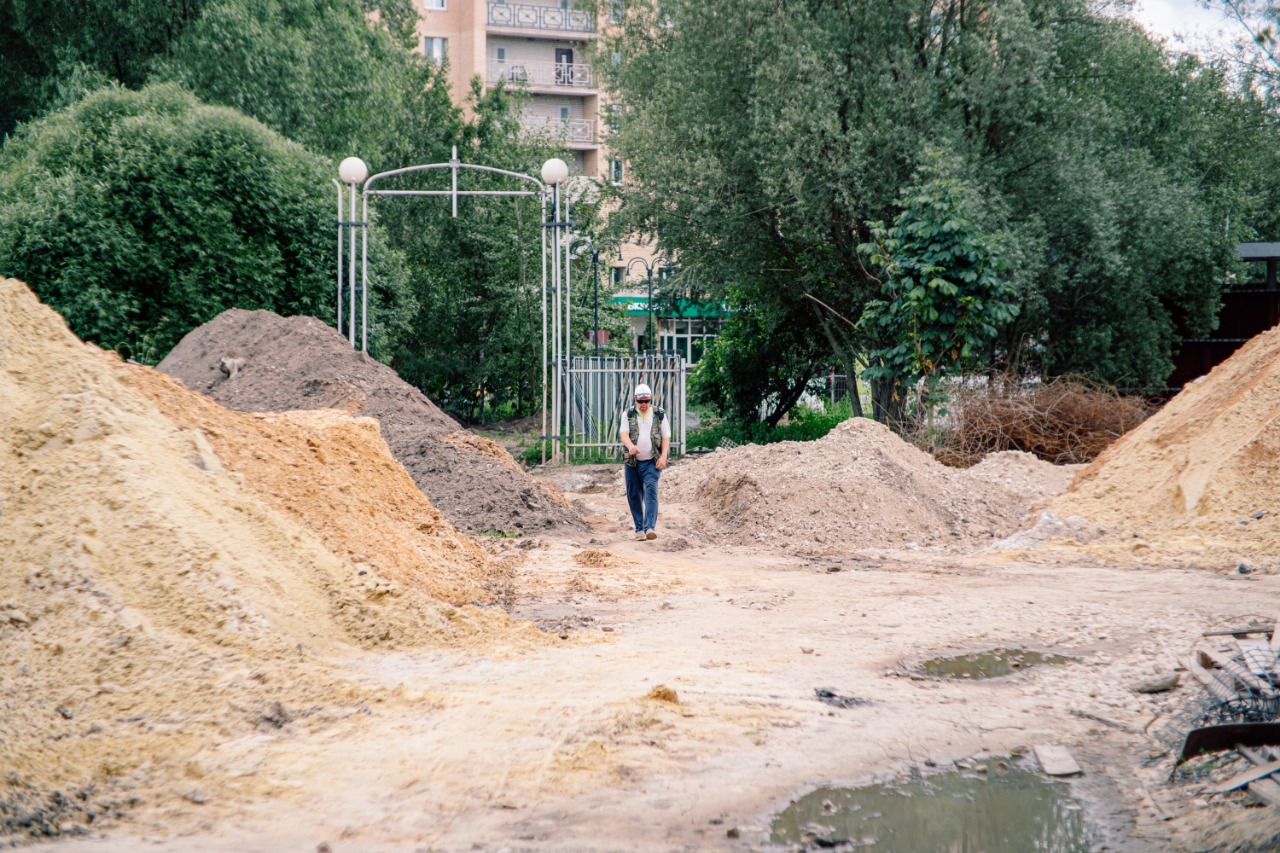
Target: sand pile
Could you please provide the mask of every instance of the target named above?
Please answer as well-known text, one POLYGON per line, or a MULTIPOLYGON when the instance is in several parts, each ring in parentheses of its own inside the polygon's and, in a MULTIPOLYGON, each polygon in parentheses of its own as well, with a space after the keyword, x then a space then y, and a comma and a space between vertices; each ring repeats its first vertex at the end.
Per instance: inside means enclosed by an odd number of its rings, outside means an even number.
POLYGON ((270 312, 231 309, 189 333, 159 365, 159 369, 231 409, 248 412, 335 408, 377 419, 387 445, 418 486, 457 528, 471 532, 496 531, 529 535, 560 527, 579 528, 584 524, 562 496, 525 474, 500 445, 468 432, 388 367, 353 350, 341 335, 317 319, 306 317, 285 318, 270 312))
POLYGON ((380 436, 377 422, 329 410, 290 412, 266 415, 231 411, 148 368, 132 367, 134 384, 178 427, 199 431, 223 465, 245 478, 245 483, 265 502, 317 534, 332 553, 391 582, 418 588, 435 597, 454 604, 492 603, 494 587, 505 586, 507 581, 483 552, 442 517, 388 451, 380 436))
POLYGON ((740 544, 764 543, 810 553, 861 547, 940 546, 974 547, 1018 528, 1031 504, 1067 487, 1078 466, 1055 466, 1018 452, 998 453, 968 471, 945 467, 874 421, 855 417, 841 424, 820 441, 743 446, 677 465, 663 479, 664 498, 695 504, 702 529, 740 544))
POLYGON ((472 641, 482 634, 519 633, 500 611, 457 608, 424 594, 424 588, 457 600, 483 596, 490 577, 482 558, 448 529, 374 440, 370 423, 281 418, 251 439, 254 418, 226 413, 167 382, 82 343, 18 281, 0 280, 0 649, 0 845, 14 837, 65 833, 133 804, 218 787, 200 768, 200 749, 237 734, 341 716, 367 697, 317 661, 316 652, 347 653, 358 647, 472 641), (300 441, 302 454, 324 451, 337 469, 350 468, 352 495, 392 495, 394 508, 376 531, 391 540, 380 548, 338 531, 319 536, 311 525, 351 521, 301 484, 318 472, 278 443, 300 441), (425 570, 459 571, 459 581, 416 581, 389 553, 398 548, 422 557, 425 570), (178 416, 209 415, 211 442, 201 431, 176 427, 144 391, 157 395, 178 416), (326 538, 339 550, 367 546, 368 563, 349 562, 326 548, 326 538), (242 476, 218 455, 222 449, 232 461, 271 469, 242 476), (412 520, 427 526, 415 536, 403 527, 412 520), (298 495, 286 495, 295 475, 298 495))
POLYGON ((1164 408, 1124 436, 1087 467, 1070 491, 1051 501, 1050 508, 1059 519, 1073 520, 1080 529, 1103 528, 1104 536, 1083 546, 1089 554, 1108 560, 1168 562, 1219 568, 1280 569, 1280 499, 1276 487, 1280 474, 1280 328, 1259 335, 1205 377, 1188 386, 1164 408))

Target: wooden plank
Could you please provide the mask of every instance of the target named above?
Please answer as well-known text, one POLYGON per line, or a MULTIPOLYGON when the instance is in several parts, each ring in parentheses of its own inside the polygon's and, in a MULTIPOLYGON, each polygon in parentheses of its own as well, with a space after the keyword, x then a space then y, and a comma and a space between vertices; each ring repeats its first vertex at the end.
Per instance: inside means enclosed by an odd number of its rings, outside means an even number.
POLYGON ((1043 772, 1051 776, 1065 776, 1081 774, 1083 772, 1067 748, 1059 745, 1039 745, 1032 748, 1043 772))
POLYGON ((1280 761, 1271 761, 1238 774, 1225 782, 1211 789, 1208 793, 1219 794, 1226 793, 1247 785, 1253 782, 1266 777, 1280 770, 1280 761))
POLYGON ((1188 658, 1186 664, 1188 669, 1208 690, 1216 698, 1224 701, 1238 698, 1236 691, 1205 669, 1193 658, 1188 658))
MULTIPOLYGON (((1263 778, 1248 784, 1247 791, 1258 801, 1274 807, 1280 807, 1280 784, 1270 778, 1263 778)), ((1248 760, 1256 765, 1261 765, 1266 763, 1262 753, 1245 746, 1237 745, 1236 750, 1248 760)))
POLYGON ((1236 679, 1243 684, 1256 690, 1266 696, 1275 696, 1275 691, 1269 683, 1259 679, 1242 666, 1221 652, 1209 650, 1200 650, 1199 654, 1202 664, 1213 664, 1236 679))
POLYGON ((1201 636, 1206 637, 1229 636, 1244 636, 1250 634, 1269 634, 1275 629, 1271 626, 1259 625, 1234 629, 1226 629, 1202 632, 1201 636))
POLYGON ((1268 641, 1260 638, 1237 638, 1232 641, 1239 648, 1241 659, 1248 670, 1257 676, 1265 676, 1273 672, 1276 668, 1276 655, 1272 653, 1268 641))
POLYGON ((1277 622, 1270 639, 1270 648, 1272 652, 1280 655, 1280 622, 1277 622))

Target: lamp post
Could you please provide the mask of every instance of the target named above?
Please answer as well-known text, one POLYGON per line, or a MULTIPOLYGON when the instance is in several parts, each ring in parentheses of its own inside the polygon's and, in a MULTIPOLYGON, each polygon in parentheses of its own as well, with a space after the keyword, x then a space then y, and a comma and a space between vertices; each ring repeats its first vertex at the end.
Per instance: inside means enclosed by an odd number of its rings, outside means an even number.
MULTIPOLYGON (((359 157, 346 157, 339 165, 339 179, 349 187, 350 203, 349 221, 341 221, 341 185, 339 189, 339 230, 338 253, 339 280, 338 285, 338 332, 342 332, 343 319, 342 302, 343 295, 342 270, 342 237, 341 232, 344 227, 349 231, 350 244, 349 257, 350 268, 347 285, 349 292, 350 307, 347 313, 347 336, 351 346, 355 348, 356 289, 355 278, 356 252, 356 228, 366 224, 356 220, 356 204, 357 186, 363 183, 368 176, 368 167, 359 157)), ((367 318, 362 328, 362 350, 367 352, 367 318)), ((363 311, 367 315, 367 297, 362 287, 363 311)), ((367 241, 367 227, 362 237, 367 241)))
MULTIPOLYGON (((548 310, 546 289, 543 294, 543 438, 553 440, 552 459, 558 458, 558 441, 567 440, 569 415, 567 401, 561 406, 562 393, 565 388, 568 363, 570 313, 568 302, 568 247, 564 238, 569 226, 569 199, 562 186, 569 176, 568 165, 559 158, 550 158, 541 166, 541 176, 551 193, 551 222, 544 224, 544 229, 550 229, 551 257, 551 361, 556 369, 552 379, 555 385, 550 402, 554 435, 547 432, 547 316, 548 310), (562 289, 563 293, 563 325, 562 320, 562 289)), ((545 443, 543 459, 545 463, 545 443)))
POLYGON ((636 257, 627 263, 626 268, 628 276, 633 266, 638 264, 646 271, 648 292, 648 322, 647 326, 648 338, 648 348, 650 352, 655 351, 654 334, 653 278, 654 265, 657 259, 652 261, 642 257, 636 257))
POLYGON ((593 246, 592 253, 593 287, 593 335, 595 346, 595 353, 598 358, 600 347, 600 333, 598 313, 598 290, 599 286, 598 269, 598 263, 599 253, 593 246))

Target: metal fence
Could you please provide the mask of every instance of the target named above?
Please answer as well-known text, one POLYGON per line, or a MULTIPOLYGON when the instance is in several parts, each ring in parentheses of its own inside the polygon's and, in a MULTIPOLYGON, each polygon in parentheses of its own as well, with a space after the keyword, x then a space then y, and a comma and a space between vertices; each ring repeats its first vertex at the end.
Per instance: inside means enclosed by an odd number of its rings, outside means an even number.
POLYGON ((564 398, 567 402, 570 428, 567 445, 570 458, 620 455, 619 435, 624 410, 632 406, 635 386, 642 382, 652 387, 655 405, 663 409, 671 430, 671 454, 677 456, 684 452, 686 395, 684 359, 677 355, 661 354, 617 358, 574 357, 565 376, 564 398))

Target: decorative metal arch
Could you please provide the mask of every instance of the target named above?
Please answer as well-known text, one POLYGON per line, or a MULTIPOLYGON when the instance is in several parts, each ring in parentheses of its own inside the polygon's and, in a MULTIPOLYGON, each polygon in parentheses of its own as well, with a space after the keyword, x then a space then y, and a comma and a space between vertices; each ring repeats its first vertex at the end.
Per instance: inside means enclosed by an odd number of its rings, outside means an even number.
POLYGON ((348 184, 350 219, 343 220, 344 191, 342 182, 334 180, 338 188, 337 303, 338 332, 343 333, 344 288, 349 302, 345 334, 352 347, 356 347, 356 229, 361 229, 360 260, 360 303, 361 350, 367 353, 368 253, 369 196, 447 196, 451 198, 453 218, 458 216, 458 197, 465 196, 539 197, 541 202, 542 296, 542 396, 544 462, 546 441, 551 441, 553 458, 558 456, 559 442, 569 443, 571 432, 567 399, 563 400, 568 388, 568 371, 571 348, 570 249, 572 242, 569 198, 559 184, 549 185, 530 175, 492 167, 460 162, 455 145, 449 162, 414 166, 381 172, 365 179, 362 191, 361 220, 356 220, 357 181, 348 184), (449 169, 451 182, 449 190, 378 190, 373 185, 383 179, 420 172, 449 169), (501 175, 534 184, 538 190, 460 190, 458 185, 460 169, 501 175), (551 395, 551 416, 555 434, 548 434, 549 368, 554 368, 555 393, 551 395), (348 269, 344 283, 344 235, 350 239, 348 269), (548 204, 552 211, 552 221, 547 222, 548 204))

